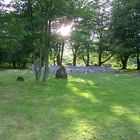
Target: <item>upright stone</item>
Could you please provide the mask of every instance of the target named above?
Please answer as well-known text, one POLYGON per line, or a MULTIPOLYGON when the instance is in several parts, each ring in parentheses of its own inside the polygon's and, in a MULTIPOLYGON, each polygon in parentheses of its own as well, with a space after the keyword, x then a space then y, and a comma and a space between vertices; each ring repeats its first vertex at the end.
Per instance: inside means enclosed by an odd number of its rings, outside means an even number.
POLYGON ((61 79, 67 79, 68 75, 67 77, 67 73, 66 70, 64 66, 60 66, 60 67, 56 72, 56 76, 55 74, 56 78, 61 79))

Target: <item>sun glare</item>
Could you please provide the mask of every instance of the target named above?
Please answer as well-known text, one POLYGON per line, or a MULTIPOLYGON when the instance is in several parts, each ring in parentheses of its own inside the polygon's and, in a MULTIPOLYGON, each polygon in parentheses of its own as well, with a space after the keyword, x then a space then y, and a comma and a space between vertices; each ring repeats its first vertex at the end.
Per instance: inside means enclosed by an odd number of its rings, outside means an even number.
POLYGON ((9 4, 12 0, 4 0, 5 5, 6 4, 9 4))
POLYGON ((72 30, 72 25, 66 25, 68 26, 63 25, 57 30, 57 34, 58 33, 63 36, 67 36, 70 35, 70 34, 72 30))

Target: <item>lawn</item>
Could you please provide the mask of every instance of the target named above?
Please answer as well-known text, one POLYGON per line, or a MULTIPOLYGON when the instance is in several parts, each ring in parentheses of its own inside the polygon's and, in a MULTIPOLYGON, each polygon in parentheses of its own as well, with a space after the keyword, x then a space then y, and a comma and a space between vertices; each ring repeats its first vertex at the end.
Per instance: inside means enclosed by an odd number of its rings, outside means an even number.
POLYGON ((68 81, 64 80, 59 80, 55 79, 53 75, 50 75, 48 84, 43 83, 34 81, 34 77, 33 73, 26 71, 0 71, 0 140, 139 140, 140 138, 140 74, 137 73, 133 74, 94 74, 80 75, 76 74, 70 75, 68 81), (17 82, 16 77, 20 75, 25 78, 25 82, 17 82))

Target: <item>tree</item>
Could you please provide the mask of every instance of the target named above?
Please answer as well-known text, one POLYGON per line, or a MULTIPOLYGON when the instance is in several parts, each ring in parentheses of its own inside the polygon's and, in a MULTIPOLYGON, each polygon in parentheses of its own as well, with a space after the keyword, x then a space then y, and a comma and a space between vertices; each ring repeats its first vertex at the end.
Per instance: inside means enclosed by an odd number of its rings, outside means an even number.
POLYGON ((13 11, 14 12, 6 13, 0 18, 2 19, 1 26, 0 34, 1 38, 0 40, 1 44, 1 48, 3 53, 4 58, 3 56, 4 63, 10 63, 8 64, 14 68, 18 68, 17 67, 21 68, 25 67, 25 61, 27 53, 24 52, 28 49, 26 48, 23 49, 23 44, 22 46, 21 41, 23 38, 24 33, 23 29, 23 25, 22 22, 17 14, 13 11))
POLYGON ((116 51, 117 58, 120 59, 120 60, 122 64, 122 69, 126 69, 127 65, 128 58, 129 58, 131 54, 134 54, 134 50, 136 50, 137 53, 139 49, 134 49, 138 47, 137 41, 136 41, 139 37, 139 33, 136 31, 140 30, 137 28, 139 27, 138 25, 139 23, 136 14, 137 13, 134 5, 135 4, 130 1, 122 0, 114 0, 113 4, 112 19, 112 25, 111 29, 112 35, 113 40, 115 49, 116 51))
POLYGON ((140 7, 139 9, 140 5, 140 2, 137 0, 135 0, 134 3, 131 3, 133 11, 133 15, 132 22, 133 26, 130 28, 133 30, 133 34, 134 46, 134 53, 136 54, 137 62, 137 70, 140 70, 140 42, 139 44, 140 40, 140 33, 139 35, 140 31, 140 7))
POLYGON ((113 55, 112 50, 110 43, 110 37, 109 28, 111 23, 110 19, 111 15, 111 4, 109 0, 107 0, 103 2, 97 1, 96 2, 93 6, 94 8, 95 6, 95 18, 93 20, 93 31, 92 35, 93 33, 93 38, 95 43, 94 43, 97 48, 95 48, 96 51, 98 55, 98 66, 100 66, 104 63, 108 61, 113 55), (103 57, 105 57, 104 59, 103 61, 103 57))
POLYGON ((62 17, 66 17, 71 18, 71 15, 74 13, 72 12, 75 7, 76 9, 76 6, 75 6, 78 1, 74 2, 76 1, 66 0, 48 0, 46 1, 41 1, 43 2, 39 3, 41 8, 41 13, 44 20, 44 29, 45 37, 44 46, 46 54, 45 57, 45 69, 44 74, 43 81, 47 81, 48 77, 49 69, 49 57, 51 45, 53 40, 52 39, 52 23, 54 23, 56 21, 61 20, 62 17))
POLYGON ((73 65, 75 66, 76 64, 77 56, 80 56, 87 67, 88 66, 90 65, 90 52, 91 54, 93 50, 91 45, 92 45, 91 37, 92 33, 92 19, 94 15, 94 11, 91 7, 91 3, 89 1, 85 1, 85 3, 79 3, 81 4, 80 7, 81 13, 79 13, 78 17, 74 19, 75 27, 75 31, 73 31, 71 39, 72 50, 73 54, 73 65))

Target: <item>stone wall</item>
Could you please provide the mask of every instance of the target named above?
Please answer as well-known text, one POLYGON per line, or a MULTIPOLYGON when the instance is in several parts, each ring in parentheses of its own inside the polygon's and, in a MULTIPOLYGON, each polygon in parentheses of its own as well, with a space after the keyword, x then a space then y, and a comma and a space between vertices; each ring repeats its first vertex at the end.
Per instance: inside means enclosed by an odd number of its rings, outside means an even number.
MULTIPOLYGON (((113 73, 118 71, 116 70, 115 70, 111 68, 104 67, 94 66, 84 67, 82 66, 78 67, 80 66, 77 67, 69 66, 64 67, 66 68, 67 73, 79 73, 83 74, 92 73, 113 73)), ((50 73, 56 73, 56 72, 59 67, 57 66, 51 66, 50 68, 49 66, 50 73)))

